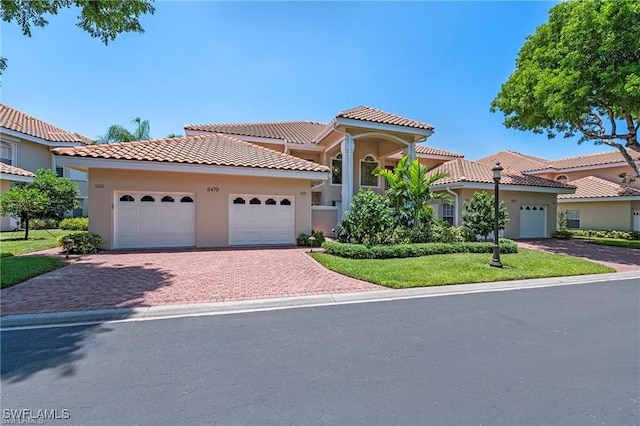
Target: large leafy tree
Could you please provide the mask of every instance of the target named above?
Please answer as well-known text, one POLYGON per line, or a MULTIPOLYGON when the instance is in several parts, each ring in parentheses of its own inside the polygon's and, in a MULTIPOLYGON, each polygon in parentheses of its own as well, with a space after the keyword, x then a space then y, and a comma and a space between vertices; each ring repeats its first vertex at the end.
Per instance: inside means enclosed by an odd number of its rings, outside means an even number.
POLYGON ((123 142, 127 142, 150 139, 150 126, 148 120, 143 120, 139 117, 136 117, 132 122, 135 126, 133 130, 127 130, 124 126, 116 124, 109 127, 106 134, 98 137, 97 141, 100 143, 123 142))
POLYGON ((40 215, 45 211, 49 202, 49 198, 41 191, 35 188, 15 187, 0 196, 0 215, 19 218, 25 229, 24 239, 27 240, 29 231, 29 220, 40 215))
POLYGON ((66 211, 73 209, 77 206, 78 188, 71 180, 60 177, 54 172, 48 169, 39 169, 36 173, 32 183, 23 183, 19 185, 29 188, 34 188, 46 195, 49 201, 41 216, 44 217, 59 217, 66 211))
MULTIPOLYGON (((87 32, 91 36, 99 39, 106 44, 115 39, 118 34, 125 32, 134 32, 143 33, 144 31, 139 21, 140 16, 147 14, 153 14, 155 10, 150 0, 111 0, 107 1, 79 0, 2 0, 0 4, 0 18, 7 23, 15 21, 22 29, 23 34, 30 37, 32 26, 43 27, 48 24, 47 15, 56 15, 60 9, 77 7, 79 11, 77 26, 87 32)), ((6 67, 6 58, 0 58, 0 74, 6 67)))
POLYGON ((421 164, 418 158, 409 163, 408 156, 404 155, 393 170, 378 168, 374 171, 375 174, 383 177, 389 185, 388 195, 390 199, 394 215, 401 224, 410 226, 421 227, 430 222, 433 216, 434 210, 428 203, 434 200, 449 201, 451 197, 445 193, 435 193, 431 191, 431 185, 438 180, 448 176, 444 172, 428 173, 427 167, 421 164))
MULTIPOLYGON (((481 192, 475 192, 472 198, 464 202, 462 216, 464 226, 468 228, 476 235, 483 236, 485 242, 490 233, 494 231, 495 203, 494 196, 489 197, 487 193, 483 191, 481 192)), ((501 201, 499 205, 498 222, 500 229, 503 229, 509 222, 508 210, 505 202, 501 201)))
POLYGON ((617 148, 639 177, 640 171, 634 160, 640 157, 638 135, 640 124, 640 3, 636 0, 576 0, 562 2, 551 9, 548 22, 538 27, 535 33, 527 38, 517 57, 516 68, 491 104, 491 110, 504 112, 506 127, 546 134, 551 138, 559 134, 565 137, 580 136, 579 143, 591 141, 617 148))

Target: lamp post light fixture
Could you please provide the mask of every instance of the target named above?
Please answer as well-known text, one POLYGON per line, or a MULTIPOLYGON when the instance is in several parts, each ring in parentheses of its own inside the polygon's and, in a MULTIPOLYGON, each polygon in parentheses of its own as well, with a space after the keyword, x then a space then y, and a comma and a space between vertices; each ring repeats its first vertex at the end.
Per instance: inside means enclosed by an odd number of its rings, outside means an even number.
POLYGON ((62 240, 63 244, 63 247, 66 252, 66 259, 69 259, 69 252, 73 246, 75 244, 74 243, 73 239, 66 237, 62 240))
POLYGON ((499 183, 501 179, 501 173, 503 168, 498 161, 492 169, 493 173, 493 179, 495 184, 494 191, 494 239, 493 258, 491 262, 489 266, 502 268, 503 266, 500 260, 499 231, 499 183))
POLYGON ((315 242, 316 238, 314 236, 310 236, 309 238, 308 236, 308 240, 310 244, 311 249, 310 252, 313 253, 313 246, 315 242))

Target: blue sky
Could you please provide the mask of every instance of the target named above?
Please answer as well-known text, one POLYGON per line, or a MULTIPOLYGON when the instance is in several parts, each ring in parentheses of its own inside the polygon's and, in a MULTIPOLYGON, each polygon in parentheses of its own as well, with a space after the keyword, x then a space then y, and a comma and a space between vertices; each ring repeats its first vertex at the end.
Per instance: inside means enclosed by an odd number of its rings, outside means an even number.
POLYGON ((360 105, 367 105, 435 125, 436 132, 428 144, 476 159, 505 148, 548 158, 553 158, 607 151, 607 147, 588 143, 578 146, 574 140, 548 140, 545 136, 503 128, 501 113, 490 114, 489 105, 514 68, 516 54, 528 35, 547 20, 548 11, 555 3, 547 2, 157 2, 155 14, 141 18, 145 34, 123 34, 107 46, 75 27, 77 10, 66 10, 49 18, 49 26, 32 29, 32 38, 24 37, 16 24, 2 24, 2 55, 10 61, 2 79, 2 102, 63 128, 94 138, 116 123, 129 127, 133 117, 149 119, 153 138, 183 132, 183 125, 231 122, 305 120, 328 122, 340 111, 360 105))

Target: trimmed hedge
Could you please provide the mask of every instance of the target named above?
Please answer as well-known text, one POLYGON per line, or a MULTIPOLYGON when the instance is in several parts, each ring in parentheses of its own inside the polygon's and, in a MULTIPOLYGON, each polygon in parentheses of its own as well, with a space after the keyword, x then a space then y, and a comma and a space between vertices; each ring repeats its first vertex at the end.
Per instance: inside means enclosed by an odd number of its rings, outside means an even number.
POLYGON ((60 221, 59 228, 63 230, 82 231, 88 231, 89 221, 88 217, 76 217, 74 218, 66 218, 60 221))
POLYGON ((101 236, 95 233, 83 232, 80 232, 58 237, 58 242, 60 247, 64 247, 63 240, 68 237, 72 239, 74 243, 71 252, 84 254, 95 253, 103 246, 104 242, 101 236))
MULTIPOLYGON (((378 259, 415 257, 441 254, 464 253, 492 253, 494 246, 492 242, 473 242, 408 244, 367 246, 359 244, 352 244, 333 242, 326 242, 322 245, 326 253, 341 257, 355 259, 378 259)), ((500 239, 500 250, 501 254, 517 253, 517 245, 514 241, 506 239, 500 239)))
POLYGON ((601 238, 612 238, 617 239, 636 240, 640 240, 640 231, 632 231, 610 230, 567 230, 574 236, 588 237, 601 238))

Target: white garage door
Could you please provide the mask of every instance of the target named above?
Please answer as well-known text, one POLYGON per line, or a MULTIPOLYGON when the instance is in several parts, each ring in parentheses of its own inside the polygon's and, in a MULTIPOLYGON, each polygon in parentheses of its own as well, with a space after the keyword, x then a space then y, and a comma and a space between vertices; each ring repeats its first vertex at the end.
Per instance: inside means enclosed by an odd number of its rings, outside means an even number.
POLYGON ((235 195, 230 195, 229 204, 229 245, 266 245, 295 244, 295 209, 294 196, 235 195))
POLYGON ((195 245, 195 200, 195 195, 191 193, 151 193, 116 191, 114 203, 115 209, 115 248, 187 247, 195 245))
POLYGON ((536 205, 522 205, 520 208, 520 238, 538 238, 547 236, 546 211, 546 206, 536 205))
POLYGON ((635 210, 633 213, 633 230, 638 231, 640 231, 640 210, 635 210))

